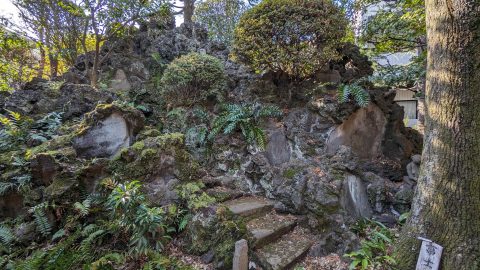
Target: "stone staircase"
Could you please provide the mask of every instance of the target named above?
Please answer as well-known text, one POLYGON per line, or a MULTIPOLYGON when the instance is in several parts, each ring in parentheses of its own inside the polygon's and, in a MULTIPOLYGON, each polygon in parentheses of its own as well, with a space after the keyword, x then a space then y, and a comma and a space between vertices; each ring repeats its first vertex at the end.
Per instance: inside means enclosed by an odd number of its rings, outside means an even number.
POLYGON ((247 227, 250 237, 249 241, 250 257, 261 265, 264 270, 278 270, 289 269, 303 256, 307 253, 311 246, 312 242, 307 233, 297 225, 297 218, 291 215, 283 215, 277 214, 273 208, 273 203, 261 197, 241 197, 224 203, 234 214, 247 220, 247 227))

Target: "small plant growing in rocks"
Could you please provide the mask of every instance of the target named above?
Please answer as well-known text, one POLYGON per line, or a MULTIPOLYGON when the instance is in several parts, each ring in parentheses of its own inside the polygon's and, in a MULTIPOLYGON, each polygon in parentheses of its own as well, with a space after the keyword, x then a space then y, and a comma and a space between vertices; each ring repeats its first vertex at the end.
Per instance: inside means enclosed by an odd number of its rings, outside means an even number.
POLYGON ((235 104, 231 104, 223 106, 223 112, 214 120, 213 127, 209 135, 209 139, 212 140, 220 133, 227 134, 231 134, 239 129, 249 144, 256 144, 259 148, 264 149, 266 145, 266 135, 263 129, 258 126, 262 119, 270 117, 279 117, 282 113, 278 107, 274 106, 263 106, 259 104, 250 104, 246 105, 235 104))

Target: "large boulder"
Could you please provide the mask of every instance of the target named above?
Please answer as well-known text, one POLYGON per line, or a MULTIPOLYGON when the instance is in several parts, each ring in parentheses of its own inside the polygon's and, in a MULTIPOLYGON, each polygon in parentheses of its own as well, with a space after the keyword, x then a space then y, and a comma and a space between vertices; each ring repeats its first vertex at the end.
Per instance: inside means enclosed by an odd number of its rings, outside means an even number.
POLYGON ((268 139, 268 143, 266 147, 266 155, 271 165, 280 165, 289 161, 291 156, 290 146, 283 128, 274 128, 269 130, 268 139))
POLYGON ((79 117, 93 110, 97 104, 101 104, 110 103, 113 101, 114 97, 110 94, 108 92, 96 90, 89 85, 65 83, 59 88, 60 96, 56 101, 54 106, 55 110, 62 111, 63 115, 62 116, 64 120, 70 119, 74 117, 79 117))
POLYGON ((94 109, 97 104, 102 103, 110 103, 114 100, 114 96, 106 92, 99 91, 88 85, 56 82, 46 80, 38 78, 34 78, 33 80, 26 84, 22 90, 15 91, 5 99, 5 109, 11 110, 33 118, 51 112, 56 111, 63 112, 62 119, 68 120, 74 117, 79 117, 88 112, 94 109))
POLYGON ((73 147, 74 147, 78 156, 84 158, 91 158, 112 157, 116 154, 123 148, 129 147, 134 141, 135 137, 139 131, 143 128, 145 119, 141 112, 132 108, 123 108, 115 105, 107 104, 102 104, 97 106, 95 110, 85 116, 84 127, 74 139, 73 147))
POLYGON ((341 145, 349 146, 358 157, 371 159, 375 158, 382 154, 382 142, 385 134, 386 118, 383 112, 379 107, 372 103, 366 108, 362 108, 353 113, 353 114, 340 125, 335 128, 328 137, 326 150, 328 154, 333 154, 338 150, 341 145))
POLYGON ((48 186, 52 182, 54 178, 57 174, 59 170, 59 166, 56 162, 54 158, 50 155, 44 153, 40 153, 32 158, 30 165, 33 183, 38 186, 48 186))
POLYGON ((44 114, 55 110, 55 101, 60 92, 51 90, 51 82, 40 78, 35 78, 24 85, 23 89, 15 91, 5 100, 5 109, 11 110, 25 115, 32 116, 40 114, 44 114))
POLYGON ((176 189, 179 184, 200 179, 202 176, 198 165, 187 151, 185 147, 183 134, 175 133, 149 137, 137 142, 130 147, 124 149, 110 161, 109 167, 110 171, 115 173, 120 179, 142 179, 144 183, 144 191, 150 202, 156 205, 166 205, 175 201, 178 199, 176 189))

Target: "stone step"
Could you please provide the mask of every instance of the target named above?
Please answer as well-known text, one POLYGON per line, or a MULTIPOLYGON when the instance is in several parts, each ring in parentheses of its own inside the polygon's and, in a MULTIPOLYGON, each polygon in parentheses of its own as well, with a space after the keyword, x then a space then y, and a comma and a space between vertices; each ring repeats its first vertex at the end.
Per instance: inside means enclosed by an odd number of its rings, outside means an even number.
POLYGON ((279 215, 272 212, 264 216, 253 220, 249 221, 246 226, 252 237, 252 248, 258 249, 264 246, 273 242, 284 235, 291 231, 295 227, 296 223, 296 218, 291 215, 279 215))
POLYGON ((255 251, 255 256, 262 267, 266 270, 283 270, 288 269, 291 267, 308 252, 312 244, 312 241, 307 233, 297 226, 291 233, 285 235, 275 242, 265 246, 262 248, 255 251))
POLYGON ((273 202, 261 197, 256 197, 253 196, 249 197, 242 197, 234 200, 228 201, 223 204, 236 215, 243 217, 252 218, 261 216, 273 209, 273 202))
POLYGON ((206 190, 206 193, 210 196, 215 198, 217 202, 223 202, 241 197, 243 194, 242 192, 230 189, 225 187, 219 186, 212 188, 206 190))

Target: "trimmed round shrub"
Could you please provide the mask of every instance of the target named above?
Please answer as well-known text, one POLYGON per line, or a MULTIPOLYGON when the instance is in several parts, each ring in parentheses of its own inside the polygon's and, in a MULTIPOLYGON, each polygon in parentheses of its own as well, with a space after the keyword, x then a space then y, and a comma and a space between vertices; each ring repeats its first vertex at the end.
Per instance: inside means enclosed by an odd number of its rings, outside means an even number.
POLYGON ((201 103, 210 100, 214 100, 221 101, 227 84, 223 63, 217 58, 206 54, 194 53, 189 53, 173 60, 166 68, 161 81, 164 97, 166 102, 174 106, 189 106, 197 103, 201 103))
POLYGON ((339 57, 336 49, 345 35, 347 22, 343 13, 329 0, 264 0, 258 5, 243 14, 235 31, 233 50, 233 55, 235 59, 249 66, 259 72, 272 72, 285 74, 292 79, 303 79, 328 66, 328 61, 339 57))

